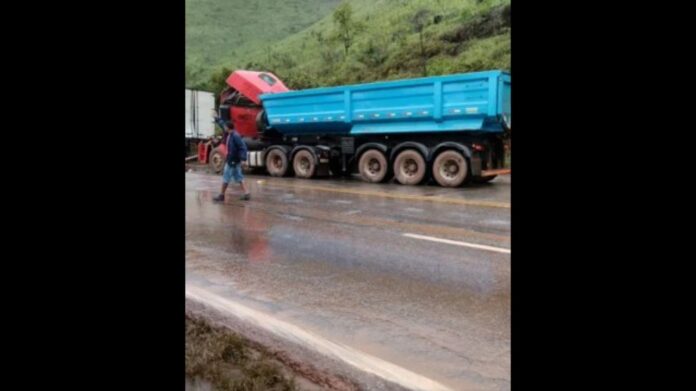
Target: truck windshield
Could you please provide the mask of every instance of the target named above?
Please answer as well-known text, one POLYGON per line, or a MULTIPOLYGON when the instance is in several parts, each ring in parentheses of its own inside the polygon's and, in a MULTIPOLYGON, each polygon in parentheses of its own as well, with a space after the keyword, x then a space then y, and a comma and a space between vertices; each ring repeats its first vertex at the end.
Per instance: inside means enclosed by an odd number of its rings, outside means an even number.
POLYGON ((263 74, 259 74, 259 78, 260 78, 268 84, 268 85, 273 86, 276 82, 276 80, 268 74, 262 73, 263 74))

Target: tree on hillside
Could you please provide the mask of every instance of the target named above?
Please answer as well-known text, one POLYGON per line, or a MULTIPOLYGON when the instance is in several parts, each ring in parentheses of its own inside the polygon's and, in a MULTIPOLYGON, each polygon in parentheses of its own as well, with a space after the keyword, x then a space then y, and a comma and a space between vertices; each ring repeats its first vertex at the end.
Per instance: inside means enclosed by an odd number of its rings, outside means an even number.
POLYGON ((356 34, 363 30, 364 27, 362 23, 358 22, 353 19, 352 7, 349 3, 344 2, 333 12, 333 20, 337 29, 336 34, 336 38, 341 41, 344 47, 345 54, 347 55, 348 51, 354 40, 356 34))
POLYGON ((419 34, 419 38, 420 54, 421 59, 423 76, 427 76, 427 55, 425 49, 424 33, 423 32, 425 28, 428 24, 430 19, 430 11, 426 9, 421 9, 413 15, 410 21, 415 31, 419 34))
POLYGON ((212 74, 205 84, 201 86, 203 90, 211 92, 214 94, 216 107, 219 104, 219 94, 227 87, 226 80, 232 72, 232 70, 226 67, 222 67, 212 74))
POLYGON ((310 31, 310 36, 316 39, 317 45, 317 49, 322 59, 325 66, 330 69, 339 58, 337 54, 334 46, 336 42, 335 38, 325 38, 321 31, 310 31))
POLYGON ((442 16, 445 12, 445 6, 443 2, 443 0, 436 0, 436 2, 438 6, 439 10, 442 16))
POLYGON ((387 50, 388 42, 384 36, 376 36, 369 40, 368 40, 366 45, 358 54, 357 59, 364 64, 371 68, 376 68, 380 66, 385 62, 389 55, 388 48, 387 50))

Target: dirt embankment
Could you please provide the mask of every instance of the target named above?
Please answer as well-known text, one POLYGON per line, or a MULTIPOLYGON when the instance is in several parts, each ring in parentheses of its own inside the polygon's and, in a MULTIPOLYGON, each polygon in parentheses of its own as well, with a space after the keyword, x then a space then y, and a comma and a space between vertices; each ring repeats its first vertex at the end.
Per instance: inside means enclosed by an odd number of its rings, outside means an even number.
POLYGON ((204 319, 186 315, 186 352, 185 357, 186 375, 190 388, 211 388, 215 390, 226 391, 259 390, 282 391, 299 390, 294 378, 287 376, 282 367, 271 358, 267 353, 262 350, 252 348, 248 341, 224 329, 211 326, 204 319))
POLYGON ((185 361, 187 384, 186 390, 197 391, 304 391, 324 390, 357 391, 358 387, 346 380, 324 375, 316 372, 310 365, 296 362, 278 352, 272 352, 260 345, 241 336, 223 327, 213 325, 201 317, 186 313, 186 348, 185 361))

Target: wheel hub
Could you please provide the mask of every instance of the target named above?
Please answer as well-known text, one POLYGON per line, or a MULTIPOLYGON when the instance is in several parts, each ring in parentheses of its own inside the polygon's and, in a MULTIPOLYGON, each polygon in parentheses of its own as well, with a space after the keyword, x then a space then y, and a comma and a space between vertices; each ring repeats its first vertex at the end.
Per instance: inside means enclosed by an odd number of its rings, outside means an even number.
POLYGON ((415 175, 418 169, 418 166, 415 160, 411 159, 407 159, 404 163, 404 171, 406 175, 411 176, 415 175))
POLYGON ((376 159, 371 159, 369 162, 368 166, 368 170, 370 173, 371 174, 375 174, 379 172, 381 167, 381 166, 378 160, 376 159))
POLYGON ((459 172, 459 165, 456 161, 452 160, 448 160, 442 165, 441 172, 442 176, 443 176, 449 179, 455 179, 459 172))
POLYGON ((304 158, 300 159, 300 167, 302 170, 303 171, 308 171, 309 169, 310 163, 308 159, 307 158, 304 158))

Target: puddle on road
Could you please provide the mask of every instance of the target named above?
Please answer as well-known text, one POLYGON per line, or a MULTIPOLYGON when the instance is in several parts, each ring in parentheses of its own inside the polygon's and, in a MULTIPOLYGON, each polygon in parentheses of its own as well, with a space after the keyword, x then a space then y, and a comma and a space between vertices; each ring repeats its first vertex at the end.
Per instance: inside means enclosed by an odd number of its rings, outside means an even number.
POLYGON ((305 202, 300 198, 296 198, 294 194, 290 193, 286 193, 284 194, 274 198, 280 203, 285 204, 297 204, 305 202))
POLYGON ((279 214, 279 216, 283 217, 283 218, 295 221, 302 221, 305 219, 303 217, 287 214, 279 214))
POLYGON ((481 223, 485 225, 497 226, 502 227, 506 227, 510 226, 510 221, 508 220, 483 220, 481 223))
POLYGON ((339 204, 351 204, 354 202, 347 200, 337 199, 338 200, 333 200, 329 201, 332 203, 339 204))

